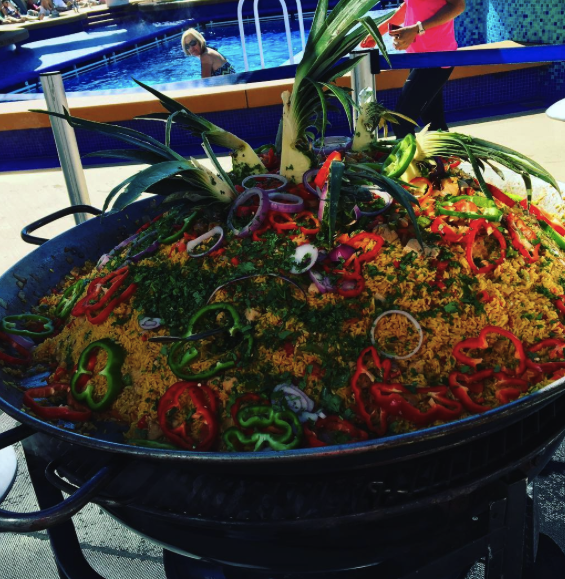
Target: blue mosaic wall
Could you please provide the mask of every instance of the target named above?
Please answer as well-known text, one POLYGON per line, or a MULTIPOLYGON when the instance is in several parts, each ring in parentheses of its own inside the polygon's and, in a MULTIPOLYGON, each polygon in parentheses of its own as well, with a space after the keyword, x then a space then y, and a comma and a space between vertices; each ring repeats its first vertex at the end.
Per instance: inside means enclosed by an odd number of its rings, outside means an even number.
MULTIPOLYGON (((456 19, 455 26, 457 40, 460 46, 469 46, 506 40, 512 40, 517 42, 547 44, 565 44, 565 0, 466 0, 467 7, 465 13, 456 19)), ((552 66, 541 79, 547 98, 554 101, 565 97, 565 63, 559 63, 552 66)))

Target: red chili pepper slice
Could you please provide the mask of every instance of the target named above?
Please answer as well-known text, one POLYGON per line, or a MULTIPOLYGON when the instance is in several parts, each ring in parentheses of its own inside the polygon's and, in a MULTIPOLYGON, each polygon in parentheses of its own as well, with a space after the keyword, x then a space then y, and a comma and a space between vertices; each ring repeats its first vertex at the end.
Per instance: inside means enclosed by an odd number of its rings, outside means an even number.
POLYGON ((527 263, 534 263, 540 259, 539 255, 539 251, 541 244, 535 232, 530 228, 516 215, 509 213, 506 217, 506 224, 508 228, 514 248, 522 255, 527 263))
POLYGON ((506 241, 501 232, 495 227, 488 223, 484 218, 473 220, 472 219, 469 232, 465 240, 467 245, 466 254, 467 260, 472 271, 476 274, 481 274, 491 272, 506 259, 506 241), (500 245, 500 256, 497 260, 479 268, 475 263, 473 256, 473 248, 475 243, 476 237, 483 229, 497 240, 500 245))
MULTIPOLYGON (((530 204, 529 207, 529 213, 535 216, 538 220, 543 221, 549 225, 549 226, 561 236, 565 236, 565 228, 562 224, 551 217, 543 210, 536 205, 530 204)), ((520 201, 520 206, 525 210, 523 211, 528 211, 527 199, 523 199, 525 200, 520 201)))
POLYGON ((327 417, 318 419, 312 428, 306 424, 304 428, 305 437, 309 447, 315 448, 338 444, 346 444, 368 440, 368 433, 360 429, 347 420, 337 416, 329 416, 327 417))
POLYGON ((390 384, 378 383, 371 386, 371 392, 376 404, 390 415, 400 417, 418 426, 425 426, 439 420, 444 421, 450 421, 459 417, 463 411, 460 403, 447 397, 448 388, 444 386, 417 388, 415 393, 400 384, 390 384), (410 398, 414 398, 417 403, 422 395, 429 399, 430 409, 422 411, 410 402, 410 398))
POLYGON ((371 346, 362 351, 356 363, 356 371, 351 381, 351 386, 355 400, 357 413, 371 431, 383 436, 386 432, 387 428, 387 413, 376 405, 370 391, 371 385, 378 381, 376 374, 377 370, 381 374, 383 383, 390 379, 391 363, 390 359, 381 360, 375 347, 371 346), (369 369, 369 363, 372 363, 373 369, 369 369))
POLYGON ((79 404, 82 409, 73 408, 69 405, 46 406, 37 402, 37 399, 46 399, 57 395, 68 394, 70 390, 70 385, 61 383, 53 383, 47 386, 34 388, 26 390, 23 397, 23 404, 32 410, 38 417, 48 420, 53 420, 60 419, 72 422, 81 422, 89 420, 92 414, 91 410, 79 404))
POLYGON ((328 179, 330 170, 330 166, 333 161, 342 161, 342 155, 337 151, 333 151, 326 159, 326 160, 318 172, 314 180, 315 186, 321 190, 328 179))
POLYGON ((487 334, 497 334, 510 340, 516 349, 515 358, 519 360, 519 367, 515 372, 504 369, 505 371, 515 375, 522 375, 526 369, 526 363, 527 359, 522 342, 511 332, 502 328, 495 326, 486 326, 480 333, 477 338, 470 338, 457 343, 453 350, 453 355, 460 364, 472 366, 476 371, 477 365, 482 362, 482 358, 471 358, 461 352, 464 349, 485 349, 489 347, 487 340, 487 334))
POLYGON ((182 381, 176 383, 167 390, 160 400, 158 408, 158 418, 161 429, 166 437, 177 446, 190 450, 201 451, 209 450, 217 438, 219 430, 218 418, 216 413, 217 405, 213 391, 209 387, 193 382, 186 382, 182 381), (183 408, 181 404, 181 397, 186 393, 195 411, 188 417, 183 416, 183 408), (196 419, 202 423, 196 436, 190 432, 190 426, 194 426, 196 419))

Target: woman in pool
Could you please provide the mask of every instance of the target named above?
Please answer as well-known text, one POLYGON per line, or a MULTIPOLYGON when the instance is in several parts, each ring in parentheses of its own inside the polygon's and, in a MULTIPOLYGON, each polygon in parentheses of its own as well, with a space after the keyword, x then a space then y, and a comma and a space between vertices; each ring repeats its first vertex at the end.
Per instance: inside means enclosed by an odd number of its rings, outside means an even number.
POLYGON ((199 57, 201 62, 201 77, 204 78, 232 74, 236 72, 233 66, 228 62, 226 58, 213 48, 207 46, 204 38, 199 32, 191 28, 183 33, 181 40, 181 45, 186 55, 191 56, 199 57))

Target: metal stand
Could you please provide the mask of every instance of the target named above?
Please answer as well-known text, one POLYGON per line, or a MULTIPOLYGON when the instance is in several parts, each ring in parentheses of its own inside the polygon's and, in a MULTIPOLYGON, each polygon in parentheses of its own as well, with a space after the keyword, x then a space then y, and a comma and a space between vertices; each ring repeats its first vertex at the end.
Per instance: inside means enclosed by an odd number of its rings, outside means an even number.
MULTIPOLYGON (((74 130, 65 120, 54 117, 50 117, 56 145, 70 200, 71 205, 90 205, 90 201, 74 130)), ((61 74, 57 72, 40 73, 40 78, 48 111, 64 114, 69 107, 67 102, 61 74)), ((76 213, 75 222, 79 224, 89 219, 85 213, 76 213)))
MULTIPOLYGON (((359 105, 359 95, 362 90, 366 88, 370 88, 376 98, 376 84, 375 75, 380 73, 379 53, 378 49, 373 49, 367 52, 355 67, 351 70, 352 99, 359 105)), ((358 111, 353 107, 353 117, 356 123, 358 115, 358 111)), ((350 55, 350 58, 358 56, 358 52, 350 55)))

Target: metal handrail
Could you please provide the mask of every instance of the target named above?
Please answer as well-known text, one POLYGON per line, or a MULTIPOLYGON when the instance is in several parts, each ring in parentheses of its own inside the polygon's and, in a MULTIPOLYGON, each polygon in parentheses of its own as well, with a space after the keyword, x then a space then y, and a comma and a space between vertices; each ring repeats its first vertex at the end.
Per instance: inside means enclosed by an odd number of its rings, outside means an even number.
MULTIPOLYGON (((243 4, 245 0, 239 0, 237 10, 238 21, 245 71, 249 71, 249 66, 245 42, 245 37, 242 12, 243 4)), ((285 0, 279 0, 282 9, 290 63, 294 65, 294 57, 292 45, 288 12, 285 0)), ((261 69, 265 68, 260 21, 258 10, 258 4, 259 0, 254 0, 253 8, 255 25, 258 43, 261 65, 261 69)), ((301 35, 302 51, 305 47, 305 38, 302 7, 301 0, 296 0, 297 6, 300 35, 301 35)))

